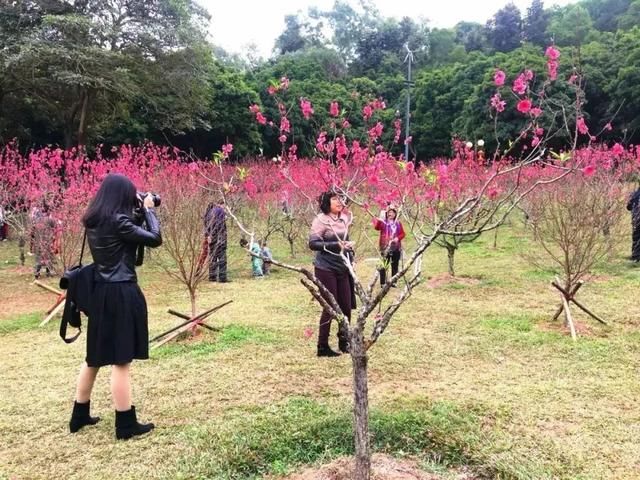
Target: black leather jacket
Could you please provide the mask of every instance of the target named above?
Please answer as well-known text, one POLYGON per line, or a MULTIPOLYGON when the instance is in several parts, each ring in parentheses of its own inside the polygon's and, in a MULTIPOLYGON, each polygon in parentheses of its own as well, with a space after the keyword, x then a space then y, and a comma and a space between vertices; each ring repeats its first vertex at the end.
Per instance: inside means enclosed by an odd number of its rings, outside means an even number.
POLYGON ((151 247, 161 246, 162 240, 159 223, 153 209, 148 209, 144 212, 147 229, 135 224, 131 217, 121 214, 95 228, 87 228, 87 237, 95 267, 94 280, 99 283, 138 282, 135 270, 136 258, 136 252, 139 245, 151 247))

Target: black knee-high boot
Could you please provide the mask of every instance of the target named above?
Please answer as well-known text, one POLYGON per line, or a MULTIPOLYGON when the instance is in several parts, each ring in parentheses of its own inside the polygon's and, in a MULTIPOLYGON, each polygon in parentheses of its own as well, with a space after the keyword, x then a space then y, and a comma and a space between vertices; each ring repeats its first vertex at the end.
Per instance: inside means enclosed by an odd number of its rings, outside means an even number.
POLYGON ((135 407, 132 405, 130 410, 124 411, 116 411, 115 421, 116 439, 128 439, 134 436, 141 435, 150 432, 154 427, 154 423, 142 424, 137 422, 135 407))
POLYGON ((93 425, 100 421, 100 417, 90 417, 90 401, 83 403, 79 403, 74 400, 74 404, 71 419, 69 423, 70 432, 75 433, 83 427, 87 425, 93 425))

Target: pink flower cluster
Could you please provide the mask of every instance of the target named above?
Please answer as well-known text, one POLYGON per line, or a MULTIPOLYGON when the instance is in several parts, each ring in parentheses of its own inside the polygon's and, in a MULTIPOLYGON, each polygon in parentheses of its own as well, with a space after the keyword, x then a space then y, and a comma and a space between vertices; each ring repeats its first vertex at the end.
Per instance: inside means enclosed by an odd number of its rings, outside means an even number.
POLYGON ((371 101, 364 106, 362 111, 363 115, 365 121, 369 120, 373 114, 377 110, 382 110, 386 108, 385 102, 381 99, 377 99, 372 101, 371 101))
POLYGON ((555 46, 551 45, 546 49, 545 54, 547 58, 547 68, 550 80, 554 82, 557 78, 559 64, 558 60, 560 56, 560 52, 555 46))
POLYGON ((222 146, 222 153, 224 158, 228 158, 233 149, 233 145, 231 143, 227 143, 222 146))
POLYGON ((338 102, 333 101, 333 102, 330 103, 330 107, 329 111, 330 115, 334 117, 338 117, 340 113, 339 106, 338 102))
POLYGON ((506 105, 505 101, 501 99, 501 97, 500 93, 495 93, 491 99, 491 107, 497 111, 499 113, 504 111, 506 105))
POLYGON ((589 134, 589 129, 583 117, 579 117, 577 120, 577 128, 580 134, 586 135, 589 134))
POLYGON ((303 117, 308 120, 314 113, 311 103, 308 99, 300 98, 300 106, 303 117))
POLYGON ((370 139, 375 142, 382 134, 383 130, 383 125, 381 122, 377 122, 373 128, 369 129, 368 134, 370 139))
POLYGON ((401 135, 401 131, 402 121, 398 118, 393 122, 394 127, 394 131, 395 131, 393 143, 396 144, 398 143, 401 135))
POLYGON ((512 89, 516 94, 520 96, 524 95, 529 87, 529 83, 533 78, 533 72, 530 70, 525 70, 525 72, 521 73, 516 79, 513 84, 512 89))
POLYGON ((267 120, 262 113, 259 105, 255 104, 254 104, 249 107, 250 112, 254 114, 257 122, 262 125, 265 125, 267 122, 267 120))

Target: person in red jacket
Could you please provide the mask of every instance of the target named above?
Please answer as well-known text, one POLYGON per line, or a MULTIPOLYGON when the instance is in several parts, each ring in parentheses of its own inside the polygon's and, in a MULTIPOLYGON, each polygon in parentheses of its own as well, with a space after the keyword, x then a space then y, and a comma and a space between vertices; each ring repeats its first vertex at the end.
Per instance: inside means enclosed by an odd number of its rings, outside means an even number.
POLYGON ((380 270, 380 283, 383 287, 386 282, 386 267, 391 263, 391 273, 392 277, 397 274, 402 248, 401 242, 405 237, 405 233, 401 222, 397 220, 397 211, 393 208, 388 208, 385 213, 385 219, 383 220, 376 218, 373 219, 374 228, 380 232, 379 242, 379 246, 384 265, 380 270))

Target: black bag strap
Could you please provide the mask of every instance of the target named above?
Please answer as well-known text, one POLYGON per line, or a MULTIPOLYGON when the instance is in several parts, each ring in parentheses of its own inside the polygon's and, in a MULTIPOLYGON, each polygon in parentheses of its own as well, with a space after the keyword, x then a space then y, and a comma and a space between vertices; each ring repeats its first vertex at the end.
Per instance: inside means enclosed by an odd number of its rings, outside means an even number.
POLYGON ((60 324, 59 333, 60 337, 62 338, 65 343, 69 344, 74 342, 79 337, 82 332, 81 325, 79 328, 78 326, 78 331, 76 334, 69 338, 66 337, 67 327, 68 323, 69 322, 65 321, 65 317, 63 315, 63 319, 60 324))
MULTIPOLYGON (((67 330, 68 323, 68 316, 76 314, 76 312, 72 311, 74 307, 73 303, 69 302, 65 299, 65 306, 59 330, 59 334, 65 343, 69 344, 74 342, 79 337, 82 332, 81 326, 79 326, 76 334, 71 337, 67 338, 66 334, 67 330)), ((87 232, 85 227, 84 231, 78 267, 82 268, 82 261, 84 254, 87 236, 87 232)), ((79 311, 77 313, 79 316, 79 311)))

